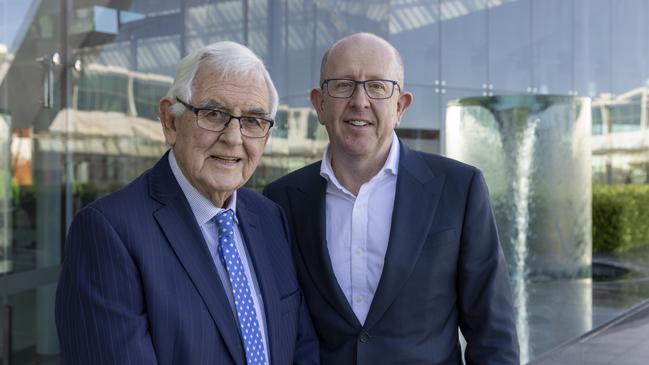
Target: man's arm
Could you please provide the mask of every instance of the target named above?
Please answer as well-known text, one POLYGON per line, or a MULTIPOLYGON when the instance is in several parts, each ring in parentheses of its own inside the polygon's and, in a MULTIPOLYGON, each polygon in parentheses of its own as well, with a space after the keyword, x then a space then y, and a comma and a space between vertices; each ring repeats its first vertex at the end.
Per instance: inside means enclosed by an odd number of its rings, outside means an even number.
POLYGON ((298 330, 293 365, 315 365, 320 364, 319 349, 319 344, 307 307, 304 296, 300 290, 301 301, 299 311, 299 317, 298 330))
POLYGON ((103 214, 92 206, 82 210, 72 224, 66 241, 64 261, 56 296, 56 321, 63 363, 68 364, 136 364, 141 365, 157 363, 149 332, 145 309, 145 303, 138 269, 117 233, 103 214))
POLYGON ((461 249, 459 262, 458 297, 460 308, 460 328, 467 341, 465 356, 466 364, 519 364, 518 343, 513 312, 511 292, 507 267, 499 241, 494 218, 485 181, 480 171, 476 170, 472 178, 467 199, 461 241, 461 249))
MULTIPOLYGON (((308 365, 320 363, 319 350, 319 342, 313 326, 312 322, 305 298, 300 287, 300 296, 301 300, 299 310, 299 319, 297 336, 293 363, 296 365, 308 365)), ((293 261, 293 267, 295 268, 296 248, 293 231, 289 225, 283 209, 280 205, 276 205, 279 210, 286 236, 290 245, 290 250, 293 261)), ((270 194, 269 189, 264 188, 264 196, 270 194)), ((297 275, 296 269, 292 270, 297 275)))

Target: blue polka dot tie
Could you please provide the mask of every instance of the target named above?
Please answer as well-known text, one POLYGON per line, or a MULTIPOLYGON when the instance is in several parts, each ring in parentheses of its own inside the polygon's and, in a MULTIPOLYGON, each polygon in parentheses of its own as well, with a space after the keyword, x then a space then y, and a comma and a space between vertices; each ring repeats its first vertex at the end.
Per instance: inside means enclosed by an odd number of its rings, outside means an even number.
POLYGON ((260 365, 267 364, 266 360, 261 331, 253 301, 251 288, 246 276, 238 251, 235 244, 234 231, 234 214, 232 210, 225 210, 215 216, 215 220, 218 230, 218 249, 219 256, 227 271, 232 290, 233 295, 246 357, 248 365, 260 365))

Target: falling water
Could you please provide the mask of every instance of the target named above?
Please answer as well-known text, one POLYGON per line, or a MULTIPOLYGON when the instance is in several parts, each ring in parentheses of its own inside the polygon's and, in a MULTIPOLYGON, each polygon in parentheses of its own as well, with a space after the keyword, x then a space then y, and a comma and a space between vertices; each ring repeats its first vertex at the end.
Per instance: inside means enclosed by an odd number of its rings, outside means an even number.
POLYGON ((529 326, 527 305, 528 301, 528 292, 526 278, 526 274, 528 251, 527 236, 530 217, 530 203, 531 189, 530 178, 533 171, 534 151, 536 136, 535 132, 539 121, 537 119, 527 125, 515 146, 516 151, 509 151, 514 160, 513 173, 511 177, 514 209, 516 213, 512 246, 514 250, 515 261, 514 266, 514 301, 519 313, 516 319, 517 331, 521 341, 520 354, 522 363, 527 363, 529 359, 529 326))

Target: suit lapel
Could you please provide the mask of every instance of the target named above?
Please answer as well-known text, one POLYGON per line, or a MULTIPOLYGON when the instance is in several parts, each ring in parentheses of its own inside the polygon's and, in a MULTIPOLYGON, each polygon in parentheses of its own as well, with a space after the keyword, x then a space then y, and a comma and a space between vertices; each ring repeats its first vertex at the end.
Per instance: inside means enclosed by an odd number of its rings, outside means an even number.
POLYGON ((383 271, 367 317, 363 327, 371 328, 382 316, 395 299, 399 291, 409 277, 417 261, 430 228, 439 200, 444 181, 444 176, 435 176, 417 152, 411 150, 401 142, 400 160, 389 241, 383 271), (413 207, 426 207, 425 211, 413 207))
POLYGON ((164 205, 153 214, 179 260, 197 289, 218 329, 232 357, 238 364, 242 364, 245 357, 241 343, 238 328, 230 309, 230 305, 206 244, 185 197, 173 176, 165 153, 163 158, 152 170, 149 179, 150 196, 164 205))
POLYGON ((265 312, 265 318, 267 326, 269 350, 268 356, 271 363, 278 358, 279 345, 278 338, 282 336, 281 329, 281 315, 279 305, 280 298, 273 273, 273 268, 269 259, 268 249, 261 228, 258 215, 248 209, 245 199, 243 198, 244 194, 238 194, 237 209, 237 215, 240 223, 239 226, 252 262, 263 300, 265 312))
POLYGON ((313 173, 309 174, 309 180, 299 187, 291 187, 292 191, 288 194, 290 201, 292 218, 300 254, 304 260, 305 266, 311 277, 312 281, 324 299, 347 321, 354 327, 360 328, 360 324, 340 287, 334 274, 326 242, 325 224, 326 219, 325 212, 326 180, 319 175, 320 164, 316 164, 313 173))

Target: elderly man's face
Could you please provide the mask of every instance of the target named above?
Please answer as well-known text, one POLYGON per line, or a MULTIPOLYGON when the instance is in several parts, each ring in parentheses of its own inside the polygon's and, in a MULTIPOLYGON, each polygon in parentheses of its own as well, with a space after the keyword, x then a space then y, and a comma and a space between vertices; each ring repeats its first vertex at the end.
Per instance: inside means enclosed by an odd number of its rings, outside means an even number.
MULTIPOLYGON (((322 89, 314 89, 311 93, 311 100, 318 114, 319 120, 327 129, 332 151, 338 156, 345 158, 380 159, 386 156, 392 141, 392 132, 399 123, 401 116, 410 103, 412 97, 410 93, 399 93, 399 88, 395 86, 393 95, 388 99, 378 100, 369 98, 363 89, 362 85, 358 84, 352 96, 347 99, 337 99, 328 95, 326 87, 322 89)), ((325 79, 342 78, 360 81, 375 79, 397 80, 397 68, 395 58, 389 47, 375 39, 352 38, 340 43, 332 49, 328 57, 324 75, 325 79)))
MULTIPOLYGON (((165 122, 164 132, 167 142, 172 145, 177 161, 183 173, 193 186, 218 206, 224 206, 225 202, 235 190, 245 184, 258 165, 268 138, 251 138, 242 136, 238 120, 232 119, 224 131, 218 132, 201 129, 196 122, 196 115, 190 111, 185 111, 181 116, 164 118, 161 112, 161 119, 175 119, 165 122)), ((269 93, 263 76, 256 74, 238 76, 225 79, 208 66, 201 66, 197 73, 193 84, 191 104, 198 108, 217 106, 236 116, 242 115, 259 116, 270 111, 269 93)))

